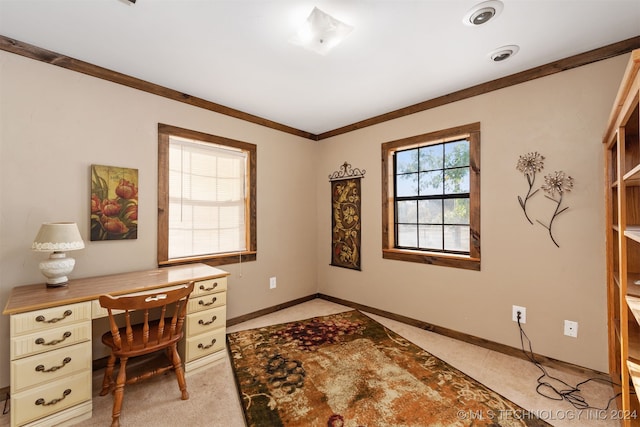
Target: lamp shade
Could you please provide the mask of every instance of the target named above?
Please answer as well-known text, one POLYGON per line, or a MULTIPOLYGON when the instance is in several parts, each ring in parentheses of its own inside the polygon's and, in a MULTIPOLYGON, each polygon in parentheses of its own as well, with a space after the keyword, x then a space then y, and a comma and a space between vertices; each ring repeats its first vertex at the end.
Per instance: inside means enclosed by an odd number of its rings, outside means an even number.
POLYGON ((43 223, 32 245, 32 249, 36 251, 52 251, 57 252, 84 249, 84 243, 80 234, 76 223, 72 222, 59 222, 55 223, 43 223))
POLYGON ((47 279, 46 283, 48 287, 53 287, 66 286, 68 279, 67 275, 72 272, 76 261, 72 257, 67 257, 65 253, 67 251, 83 249, 84 245, 76 223, 70 222, 60 222, 56 223, 43 223, 32 245, 33 251, 45 251, 52 252, 47 260, 40 262, 39 267, 41 272, 47 279))

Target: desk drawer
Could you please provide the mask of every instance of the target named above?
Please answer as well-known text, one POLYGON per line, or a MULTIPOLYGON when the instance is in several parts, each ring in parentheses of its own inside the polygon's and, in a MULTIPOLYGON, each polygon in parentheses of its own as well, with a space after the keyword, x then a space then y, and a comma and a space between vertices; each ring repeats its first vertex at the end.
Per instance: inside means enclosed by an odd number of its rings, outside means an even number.
POLYGON ((188 315, 186 321, 186 336, 190 337, 213 330, 220 327, 225 327, 226 323, 226 306, 221 306, 205 311, 203 311, 188 315))
POLYGON ((35 354, 41 353, 68 346, 77 343, 91 340, 91 322, 84 322, 62 326, 25 335, 14 337, 11 340, 11 351, 10 358, 13 360, 35 354))
POLYGON ((40 330, 43 330, 81 321, 86 321, 91 319, 91 306, 90 302, 84 302, 82 303, 72 304, 56 307, 12 315, 10 318, 10 328, 12 337, 40 330))
POLYGON ((221 306, 226 305, 226 292, 220 292, 197 297, 193 297, 189 299, 187 313, 193 313, 206 310, 217 307, 221 306))
POLYGON ((196 296, 203 295, 215 292, 219 292, 226 291, 227 287, 227 277, 220 277, 222 278, 210 279, 208 280, 196 281, 194 285, 194 289, 191 296, 196 296))
POLYGON ((12 420, 15 425, 22 425, 30 421, 41 418, 80 403, 91 399, 91 371, 86 371, 68 377, 62 378, 52 383, 31 389, 23 392, 12 394, 11 401, 12 420))
POLYGON ((77 372, 85 370, 90 371, 92 367, 91 346, 91 342, 88 341, 75 345, 62 348, 45 353, 37 357, 28 357, 16 360, 11 362, 11 389, 14 393, 41 383, 53 381, 59 378, 68 376, 77 372))
POLYGON ((225 336, 226 328, 219 328, 214 331, 186 339, 186 349, 185 354, 186 358, 185 363, 193 360, 219 351, 225 348, 225 336))

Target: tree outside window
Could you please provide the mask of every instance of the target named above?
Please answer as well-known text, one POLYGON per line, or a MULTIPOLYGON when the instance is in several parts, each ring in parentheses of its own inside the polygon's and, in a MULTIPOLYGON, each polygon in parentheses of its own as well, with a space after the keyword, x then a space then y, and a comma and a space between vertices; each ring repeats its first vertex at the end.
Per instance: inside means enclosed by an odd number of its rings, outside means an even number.
POLYGON ((383 164, 383 200, 387 201, 383 206, 383 256, 386 258, 473 269, 479 269, 480 264, 479 225, 479 124, 474 124, 382 144, 383 164))

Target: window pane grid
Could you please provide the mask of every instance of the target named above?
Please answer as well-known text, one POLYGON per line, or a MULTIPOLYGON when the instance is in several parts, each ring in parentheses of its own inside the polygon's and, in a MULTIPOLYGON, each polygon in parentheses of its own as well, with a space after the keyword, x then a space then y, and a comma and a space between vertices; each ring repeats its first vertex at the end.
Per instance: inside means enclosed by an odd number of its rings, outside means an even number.
POLYGON ((470 251, 469 198, 469 144, 467 139, 430 145, 395 152, 394 155, 395 247, 399 248, 468 255, 470 251))

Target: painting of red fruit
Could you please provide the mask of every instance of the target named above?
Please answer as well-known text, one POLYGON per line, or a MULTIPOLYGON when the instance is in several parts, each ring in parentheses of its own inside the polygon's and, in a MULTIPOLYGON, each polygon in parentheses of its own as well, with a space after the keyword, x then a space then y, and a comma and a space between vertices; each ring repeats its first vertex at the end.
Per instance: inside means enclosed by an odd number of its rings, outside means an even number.
POLYGON ((110 240, 137 239, 138 221, 138 169, 99 165, 91 165, 91 241, 110 240))

